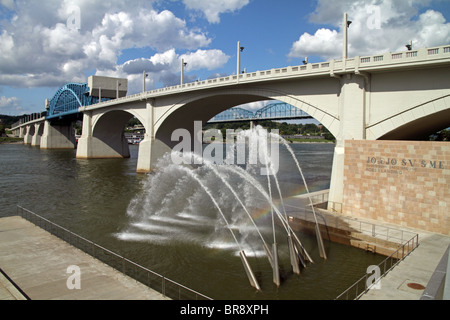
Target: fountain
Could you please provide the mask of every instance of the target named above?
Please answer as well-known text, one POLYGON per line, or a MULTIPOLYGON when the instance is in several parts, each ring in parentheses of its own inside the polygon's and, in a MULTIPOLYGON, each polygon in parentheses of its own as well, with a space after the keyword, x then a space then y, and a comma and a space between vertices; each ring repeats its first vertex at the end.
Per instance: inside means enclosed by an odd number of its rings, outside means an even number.
MULTIPOLYGON (((323 243, 315 211, 314 205, 313 205, 311 197, 308 197, 315 221, 315 230, 319 248, 320 256, 325 259, 327 258, 323 243)), ((306 193, 309 195, 309 191, 303 172, 299 163, 292 149, 284 138, 278 136, 282 142, 288 150, 292 156, 292 157, 295 162, 303 181, 306 189, 306 193)))
MULTIPOLYGON (((214 205, 225 228, 229 230, 234 241, 234 246, 237 250, 251 285, 260 292, 261 288, 253 272, 243 247, 243 243, 239 241, 227 216, 230 212, 225 212, 221 206, 229 199, 228 202, 237 202, 247 218, 247 222, 240 220, 237 228, 244 239, 252 232, 257 234, 273 271, 273 282, 279 287, 281 283, 278 256, 278 246, 275 233, 275 219, 279 221, 286 234, 289 255, 293 273, 300 274, 301 266, 306 267, 307 262, 314 262, 290 226, 276 172, 276 166, 270 156, 267 146, 267 138, 271 139, 270 143, 280 143, 288 149, 295 162, 306 188, 306 192, 309 193, 303 173, 294 153, 286 141, 280 136, 274 133, 270 134, 259 126, 250 130, 240 131, 236 138, 238 142, 245 142, 248 138, 249 160, 244 168, 233 164, 217 165, 197 154, 191 152, 177 153, 186 161, 183 163, 204 164, 194 168, 181 164, 170 163, 169 155, 165 156, 155 174, 149 176, 148 187, 152 189, 142 198, 136 199, 130 204, 128 212, 130 216, 136 216, 137 212, 142 215, 138 218, 145 223, 134 225, 140 228, 151 220, 170 214, 168 210, 178 209, 179 211, 173 220, 183 215, 184 208, 180 207, 180 193, 186 192, 190 200, 193 196, 192 192, 191 181, 196 182, 214 205), (269 205, 271 212, 273 243, 271 249, 261 232, 246 204, 237 191, 237 186, 230 183, 230 177, 238 177, 248 184, 262 196, 264 201, 269 205), (261 162, 265 170, 261 170, 261 174, 265 174, 267 181, 267 190, 250 172, 251 164, 255 164, 254 155, 259 152, 261 162), (230 193, 230 198, 226 199, 223 193, 213 192, 207 184, 210 178, 212 173, 230 193), (272 190, 272 179, 274 180, 281 206, 281 210, 274 204, 272 190), (251 230, 242 227, 249 222, 253 226, 251 230), (169 205, 175 203, 175 194, 177 201, 177 209, 169 205)), ((310 201, 316 223, 316 233, 320 255, 326 260, 326 256, 311 198, 310 201)), ((227 144, 227 152, 233 152, 242 149, 242 145, 231 144, 231 148, 227 144)), ((227 210, 239 210, 235 207, 227 210)), ((226 161, 230 160, 229 153, 226 161)), ((217 225, 217 221, 211 223, 217 225)), ((127 235, 121 235, 125 239, 127 235)))

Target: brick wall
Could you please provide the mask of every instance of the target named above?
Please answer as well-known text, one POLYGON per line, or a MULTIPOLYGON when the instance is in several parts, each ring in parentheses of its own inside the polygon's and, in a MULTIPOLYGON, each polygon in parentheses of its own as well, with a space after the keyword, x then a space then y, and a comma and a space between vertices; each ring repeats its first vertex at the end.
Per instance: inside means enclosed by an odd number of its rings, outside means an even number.
POLYGON ((385 141, 362 141, 348 140, 345 147, 344 184, 344 196, 343 213, 357 217, 362 217, 409 227, 450 235, 450 194, 449 190, 450 176, 450 142, 385 141))

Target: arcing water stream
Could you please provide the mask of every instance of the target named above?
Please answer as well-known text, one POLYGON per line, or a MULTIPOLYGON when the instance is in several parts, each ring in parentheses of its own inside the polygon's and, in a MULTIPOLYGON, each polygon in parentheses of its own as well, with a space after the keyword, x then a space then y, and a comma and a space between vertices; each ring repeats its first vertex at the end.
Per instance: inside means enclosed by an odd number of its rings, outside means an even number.
MULTIPOLYGON (((170 219, 172 223, 178 219, 180 224, 186 223, 185 218, 186 208, 194 204, 187 199, 201 197, 201 193, 205 193, 213 204, 217 212, 210 212, 206 217, 199 214, 190 216, 190 224, 197 222, 204 223, 205 218, 217 228, 221 226, 230 231, 235 244, 228 243, 226 247, 237 252, 241 257, 245 271, 252 286, 258 290, 262 290, 248 262, 244 247, 250 247, 250 252, 265 252, 273 271, 273 281, 277 286, 281 285, 278 257, 278 248, 275 224, 276 217, 284 229, 292 268, 295 274, 300 274, 300 267, 313 260, 303 246, 299 238, 290 227, 283 201, 283 197, 278 179, 276 174, 279 166, 278 149, 280 143, 289 151, 298 169, 299 176, 305 185, 306 191, 309 192, 301 167, 288 143, 281 137, 258 126, 254 129, 238 132, 237 142, 248 144, 248 159, 253 159, 242 167, 232 164, 217 165, 206 158, 190 152, 175 155, 186 164, 203 163, 203 167, 187 168, 183 163, 177 164, 171 163, 172 155, 167 155, 160 163, 155 175, 150 175, 147 182, 149 190, 135 199, 130 206, 128 212, 131 217, 139 216, 140 221, 131 225, 149 231, 158 231, 158 242, 163 235, 169 238, 180 237, 185 240, 204 241, 202 245, 211 246, 218 240, 192 237, 182 231, 179 235, 171 235, 170 228, 161 230, 150 222, 161 219, 170 219), (272 213, 272 234, 273 242, 271 250, 260 229, 269 230, 270 226, 258 226, 248 207, 252 206, 251 201, 266 201, 272 213), (272 177, 275 181, 284 216, 273 202, 271 182, 272 177), (261 175, 266 174, 268 191, 251 173, 258 172, 254 167, 260 167, 261 175), (184 198, 182 195, 193 188, 193 182, 197 183, 201 188, 193 198, 184 198), (238 190, 244 190, 249 196, 242 200, 238 190), (255 232, 260 239, 260 244, 251 237, 251 232, 255 232), (255 155, 259 155, 261 162, 257 163, 255 155), (241 182, 236 183, 236 177, 242 178, 241 182), (235 233, 240 234, 240 241, 235 233), (252 195, 255 191, 261 194, 252 195), (237 202, 240 206, 232 206, 237 202), (249 228, 249 224, 255 228, 249 228)), ((316 234, 320 256, 326 259, 326 255, 316 218, 316 234)), ((122 239, 133 238, 126 231, 118 235, 122 239)), ((227 151, 235 152, 237 148, 226 147, 227 151)), ((223 147, 219 142, 219 148, 223 147)))

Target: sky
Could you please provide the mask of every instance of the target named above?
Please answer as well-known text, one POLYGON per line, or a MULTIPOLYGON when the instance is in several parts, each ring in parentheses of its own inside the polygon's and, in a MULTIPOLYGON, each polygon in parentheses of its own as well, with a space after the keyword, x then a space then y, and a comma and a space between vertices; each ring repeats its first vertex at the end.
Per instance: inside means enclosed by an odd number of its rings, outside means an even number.
MULTIPOLYGON (((349 29, 349 57, 407 50, 404 46, 411 40, 415 49, 450 44, 450 0, 182 0, 0 0, 0 114, 18 115, 45 111, 45 99, 51 99, 60 87, 71 82, 85 83, 90 75, 129 78, 129 94, 141 92, 144 70, 148 75, 146 86, 147 90, 180 84, 181 58, 186 61, 185 82, 236 74, 237 41, 245 48, 242 54, 242 68, 249 72, 302 64, 305 57, 311 62, 328 61, 342 56, 342 16, 346 11, 352 23, 349 29)), ((264 101, 245 106, 253 110, 264 106, 264 101)))

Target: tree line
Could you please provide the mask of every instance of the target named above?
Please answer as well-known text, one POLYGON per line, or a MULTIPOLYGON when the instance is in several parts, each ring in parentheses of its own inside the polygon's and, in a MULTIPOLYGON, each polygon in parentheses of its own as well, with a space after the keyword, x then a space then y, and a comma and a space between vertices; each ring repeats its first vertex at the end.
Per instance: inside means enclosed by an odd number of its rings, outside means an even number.
MULTIPOLYGON (((335 141, 335 137, 323 126, 320 124, 318 125, 313 123, 301 124, 295 124, 284 122, 278 122, 267 120, 263 121, 257 121, 256 124, 261 126, 268 130, 272 130, 276 129, 279 130, 279 134, 283 136, 322 136, 324 140, 335 141)), ((209 124, 205 125, 204 129, 217 129, 222 131, 224 137, 227 129, 232 129, 234 130, 241 129, 245 130, 250 128, 250 122, 232 122, 230 123, 225 123, 209 124)))

